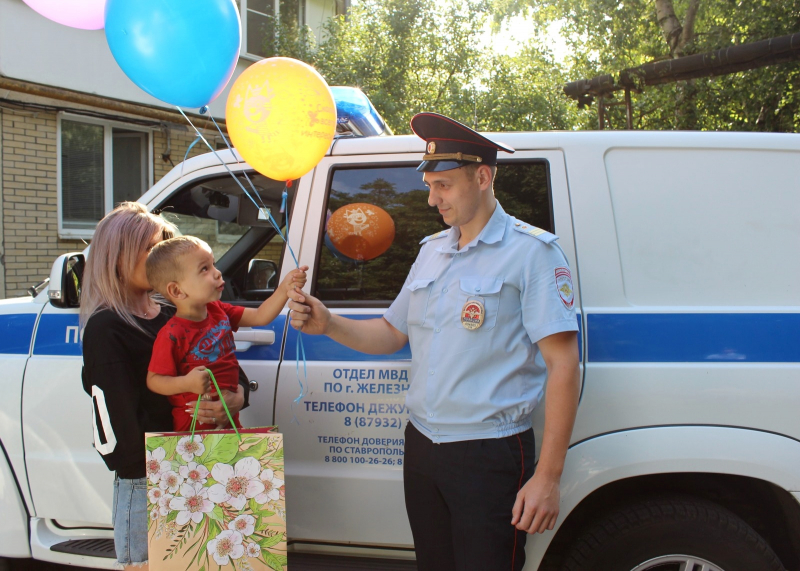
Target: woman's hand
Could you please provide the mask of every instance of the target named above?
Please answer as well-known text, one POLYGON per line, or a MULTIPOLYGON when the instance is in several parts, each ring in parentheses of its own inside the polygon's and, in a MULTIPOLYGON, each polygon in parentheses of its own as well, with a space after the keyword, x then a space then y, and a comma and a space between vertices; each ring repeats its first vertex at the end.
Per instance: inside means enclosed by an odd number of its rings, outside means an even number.
MULTIPOLYGON (((218 428, 225 428, 231 426, 221 401, 205 400, 201 399, 198 412, 198 422, 205 424, 216 424, 218 428)), ((236 415, 242 408, 244 404, 244 387, 238 384, 236 392, 225 390, 222 391, 222 395, 232 416, 236 415)), ((187 412, 193 415, 196 405, 196 401, 188 403, 187 412)))

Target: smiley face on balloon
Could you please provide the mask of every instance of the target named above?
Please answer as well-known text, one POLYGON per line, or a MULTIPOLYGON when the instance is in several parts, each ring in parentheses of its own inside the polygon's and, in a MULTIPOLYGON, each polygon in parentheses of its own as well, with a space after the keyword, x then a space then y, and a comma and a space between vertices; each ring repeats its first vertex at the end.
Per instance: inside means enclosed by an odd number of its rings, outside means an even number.
POLYGON ((395 235, 395 225, 390 215, 383 209, 374 205, 366 203, 354 203, 337 209, 329 218, 327 224, 327 236, 336 250, 346 257, 356 261, 365 261, 373 259, 384 253, 392 245, 395 235))

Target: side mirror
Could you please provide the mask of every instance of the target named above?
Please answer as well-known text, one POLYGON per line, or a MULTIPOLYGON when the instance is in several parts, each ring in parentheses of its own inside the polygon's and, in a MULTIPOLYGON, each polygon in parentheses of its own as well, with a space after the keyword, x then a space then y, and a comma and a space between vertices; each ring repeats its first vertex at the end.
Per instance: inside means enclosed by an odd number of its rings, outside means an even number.
POLYGON ((58 257, 53 264, 49 280, 48 295, 51 304, 56 307, 65 308, 78 307, 80 303, 81 284, 85 262, 83 253, 68 253, 58 257))
POLYGON ((250 261, 245 282, 245 290, 243 293, 245 300, 263 300, 274 291, 275 284, 272 283, 278 274, 277 264, 270 260, 254 259, 250 261))

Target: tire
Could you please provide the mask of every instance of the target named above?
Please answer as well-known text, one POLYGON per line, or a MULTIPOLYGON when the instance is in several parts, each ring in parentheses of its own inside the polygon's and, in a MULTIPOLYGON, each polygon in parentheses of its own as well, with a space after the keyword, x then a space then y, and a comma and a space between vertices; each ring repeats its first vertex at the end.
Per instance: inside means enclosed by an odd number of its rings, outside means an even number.
POLYGON ((572 545, 564 561, 562 571, 786 571, 778 557, 761 536, 739 517, 718 505, 704 500, 681 496, 671 496, 641 501, 612 511, 590 526, 572 545))

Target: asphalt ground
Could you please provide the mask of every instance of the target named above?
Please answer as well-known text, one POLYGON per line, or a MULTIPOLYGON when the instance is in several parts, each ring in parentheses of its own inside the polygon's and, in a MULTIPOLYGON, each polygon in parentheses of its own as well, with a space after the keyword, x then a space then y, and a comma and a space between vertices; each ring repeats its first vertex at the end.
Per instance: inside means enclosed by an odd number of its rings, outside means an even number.
MULTIPOLYGON (((416 564, 412 561, 399 561, 395 560, 340 557, 290 553, 287 568, 291 571, 416 571, 416 564)), ((28 559, 8 560, 10 564, 8 571, 96 571, 91 569, 36 561, 28 559)), ((2 566, 0 561, 0 571, 7 571, 2 566)))

